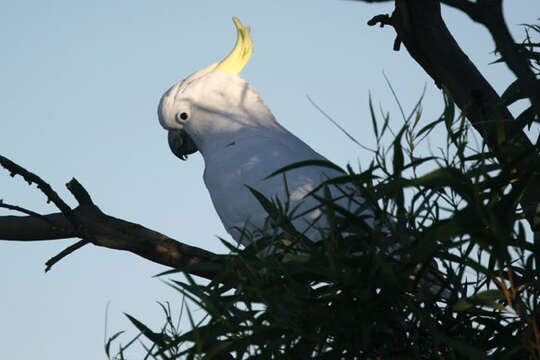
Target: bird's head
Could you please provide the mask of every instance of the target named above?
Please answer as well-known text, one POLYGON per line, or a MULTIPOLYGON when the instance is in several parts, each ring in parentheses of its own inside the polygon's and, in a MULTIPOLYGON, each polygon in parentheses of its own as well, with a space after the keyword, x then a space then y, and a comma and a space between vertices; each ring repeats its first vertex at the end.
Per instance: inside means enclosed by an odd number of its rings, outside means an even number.
POLYGON ((171 87, 161 98, 158 109, 158 115, 160 123, 169 133, 169 144, 173 153, 181 159, 185 159, 186 155, 203 149, 206 143, 220 134, 237 131, 239 127, 254 121, 262 113, 269 112, 256 92, 242 79, 238 75, 250 59, 253 49, 253 43, 250 33, 250 27, 244 27, 236 16, 233 20, 237 31, 237 41, 232 51, 224 60, 206 67, 194 73, 187 78, 171 87))

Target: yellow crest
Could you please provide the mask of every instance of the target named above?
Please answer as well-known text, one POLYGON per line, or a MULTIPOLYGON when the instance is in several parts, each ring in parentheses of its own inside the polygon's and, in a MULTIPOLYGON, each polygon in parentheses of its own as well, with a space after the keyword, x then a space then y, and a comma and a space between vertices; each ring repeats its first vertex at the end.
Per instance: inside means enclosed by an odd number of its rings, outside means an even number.
POLYGON ((250 27, 244 27, 239 19, 235 17, 232 18, 237 30, 237 40, 233 49, 227 57, 219 63, 214 70, 218 70, 227 73, 239 74, 251 57, 253 50, 253 41, 250 35, 250 27))

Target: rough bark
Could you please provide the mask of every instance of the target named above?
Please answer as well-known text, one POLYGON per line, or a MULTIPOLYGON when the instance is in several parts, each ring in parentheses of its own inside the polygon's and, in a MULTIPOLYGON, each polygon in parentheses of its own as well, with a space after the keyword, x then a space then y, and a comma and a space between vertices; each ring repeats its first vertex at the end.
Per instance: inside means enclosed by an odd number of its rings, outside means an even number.
MULTIPOLYGON (((98 207, 89 205, 76 207, 72 212, 87 236, 93 238, 89 242, 97 246, 118 250, 124 250, 136 254, 156 263, 175 268, 206 262, 221 263, 220 256, 200 248, 184 244, 158 232, 146 228, 138 224, 109 216, 101 212, 98 207)), ((16 241, 40 241, 81 237, 81 234, 74 229, 62 213, 56 213, 43 216, 47 219, 51 220, 55 225, 50 224, 40 218, 29 216, 0 216, 0 239, 16 241)), ((209 279, 213 279, 215 273, 210 271, 195 271, 194 274, 209 279)))
MULTIPOLYGON (((21 208, 16 209, 33 215, 25 216, 0 216, 0 239, 18 241, 38 241, 71 238, 78 238, 83 239, 46 262, 47 270, 56 262, 65 256, 88 243, 117 250, 125 250, 143 257, 151 261, 171 267, 178 268, 205 262, 220 265, 223 257, 203 249, 182 243, 158 232, 146 228, 140 225, 106 215, 93 203, 88 193, 78 181, 74 179, 67 183, 67 187, 80 204, 77 208, 72 209, 64 202, 58 196, 50 186, 37 176, 4 157, 0 156, 0 165, 4 166, 13 175, 21 175, 28 183, 36 183, 45 195, 60 208, 63 212, 46 215, 40 215, 21 208)), ((190 273, 209 279, 215 279, 216 271, 192 269, 190 273)), ((0 207, 14 208, 0 202, 0 207)))

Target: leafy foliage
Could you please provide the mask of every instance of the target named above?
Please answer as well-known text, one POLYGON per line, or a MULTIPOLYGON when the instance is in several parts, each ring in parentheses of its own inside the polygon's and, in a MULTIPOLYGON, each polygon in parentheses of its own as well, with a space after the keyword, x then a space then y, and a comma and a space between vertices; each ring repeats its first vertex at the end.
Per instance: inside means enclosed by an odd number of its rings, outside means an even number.
MULTIPOLYGON (((273 228, 249 247, 242 249, 225 242, 232 252, 219 277, 207 285, 199 285, 188 275, 190 268, 176 270, 186 272, 186 281, 171 280, 170 284, 209 315, 205 321, 186 333, 161 331, 156 333, 131 316, 131 321, 152 344, 149 353, 155 359, 192 358, 378 358, 506 358, 527 357, 529 352, 538 350, 539 273, 536 267, 539 255, 531 233, 527 231, 518 204, 525 187, 532 185, 526 181, 537 169, 517 180, 512 169, 502 167, 494 161, 499 150, 473 150, 468 142, 468 127, 462 115, 456 118, 452 100, 445 95, 446 108, 439 119, 418 129, 421 107, 419 102, 388 148, 383 148, 381 139, 390 129, 387 116, 375 133, 379 146, 369 169, 359 173, 348 167, 341 178, 329 180, 324 186, 354 187, 367 201, 355 212, 340 207, 324 196, 320 196, 321 209, 330 221, 330 228, 322 241, 311 246, 290 246, 299 235, 292 226, 285 204, 252 191, 267 211, 273 228), (449 133, 446 148, 438 149, 440 155, 418 157, 414 150, 440 125, 449 133), (371 209, 377 225, 370 227, 362 210, 371 209), (277 250, 270 254, 264 250, 270 246, 277 250)), ((347 193, 353 202, 356 194, 347 193)))
MULTIPOLYGON (((369 104, 377 147, 373 152, 373 160, 367 170, 359 172, 347 167, 340 178, 330 180, 311 194, 319 199, 321 210, 330 223, 319 243, 304 242, 302 236, 292 225, 289 207, 276 199, 269 199, 252 189, 254 195, 268 212, 270 228, 249 247, 242 249, 223 241, 232 252, 217 278, 208 284, 198 284, 189 276, 190 267, 167 272, 164 277, 183 271, 186 280, 171 279, 168 284, 209 315, 196 325, 188 312, 193 328, 183 333, 170 320, 170 309, 163 307, 167 320, 163 329, 155 332, 134 317, 128 317, 151 345, 146 357, 156 359, 231 359, 314 358, 321 359, 438 358, 540 359, 540 273, 537 267, 540 260, 540 217, 531 232, 519 204, 526 189, 539 185, 531 181, 539 173, 540 163, 517 176, 513 166, 501 166, 496 160, 512 140, 501 135, 501 144, 495 149, 472 145, 468 125, 463 115, 457 115, 451 98, 444 93, 445 106, 441 117, 420 128, 421 100, 407 117, 403 111, 404 127, 392 133, 387 115, 377 118, 371 98, 369 104), (447 132, 446 143, 427 156, 418 156, 418 148, 441 126, 447 132), (341 207, 330 198, 328 188, 339 187, 355 203, 360 194, 366 201, 353 210, 341 207), (382 146, 391 131, 393 139, 388 147, 382 146), (368 224, 374 218, 375 226, 368 224)), ((503 95, 504 106, 524 97, 517 81, 503 95)), ((538 158, 538 143, 514 156, 515 161, 538 158)), ((529 50, 531 61, 537 61, 537 45, 530 40, 522 46, 529 50)), ((524 124, 533 125, 539 118, 529 109, 529 115, 520 115, 524 124)), ((333 164, 298 163, 273 175, 278 176, 295 167, 314 165, 337 167, 333 164)), ((124 346, 114 359, 124 359, 124 346)), ((111 341, 118 341, 116 333, 111 341)), ((110 341, 106 347, 109 356, 110 341)))

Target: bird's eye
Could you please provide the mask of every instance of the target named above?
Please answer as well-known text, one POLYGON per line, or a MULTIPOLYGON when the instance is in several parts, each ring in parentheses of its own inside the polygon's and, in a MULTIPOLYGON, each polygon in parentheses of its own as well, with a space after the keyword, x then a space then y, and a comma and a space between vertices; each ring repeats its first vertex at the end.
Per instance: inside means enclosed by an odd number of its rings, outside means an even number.
POLYGON ((187 120, 189 116, 188 115, 186 112, 182 112, 182 113, 176 115, 176 121, 179 123, 183 122, 181 120, 185 121, 186 120, 187 120))

